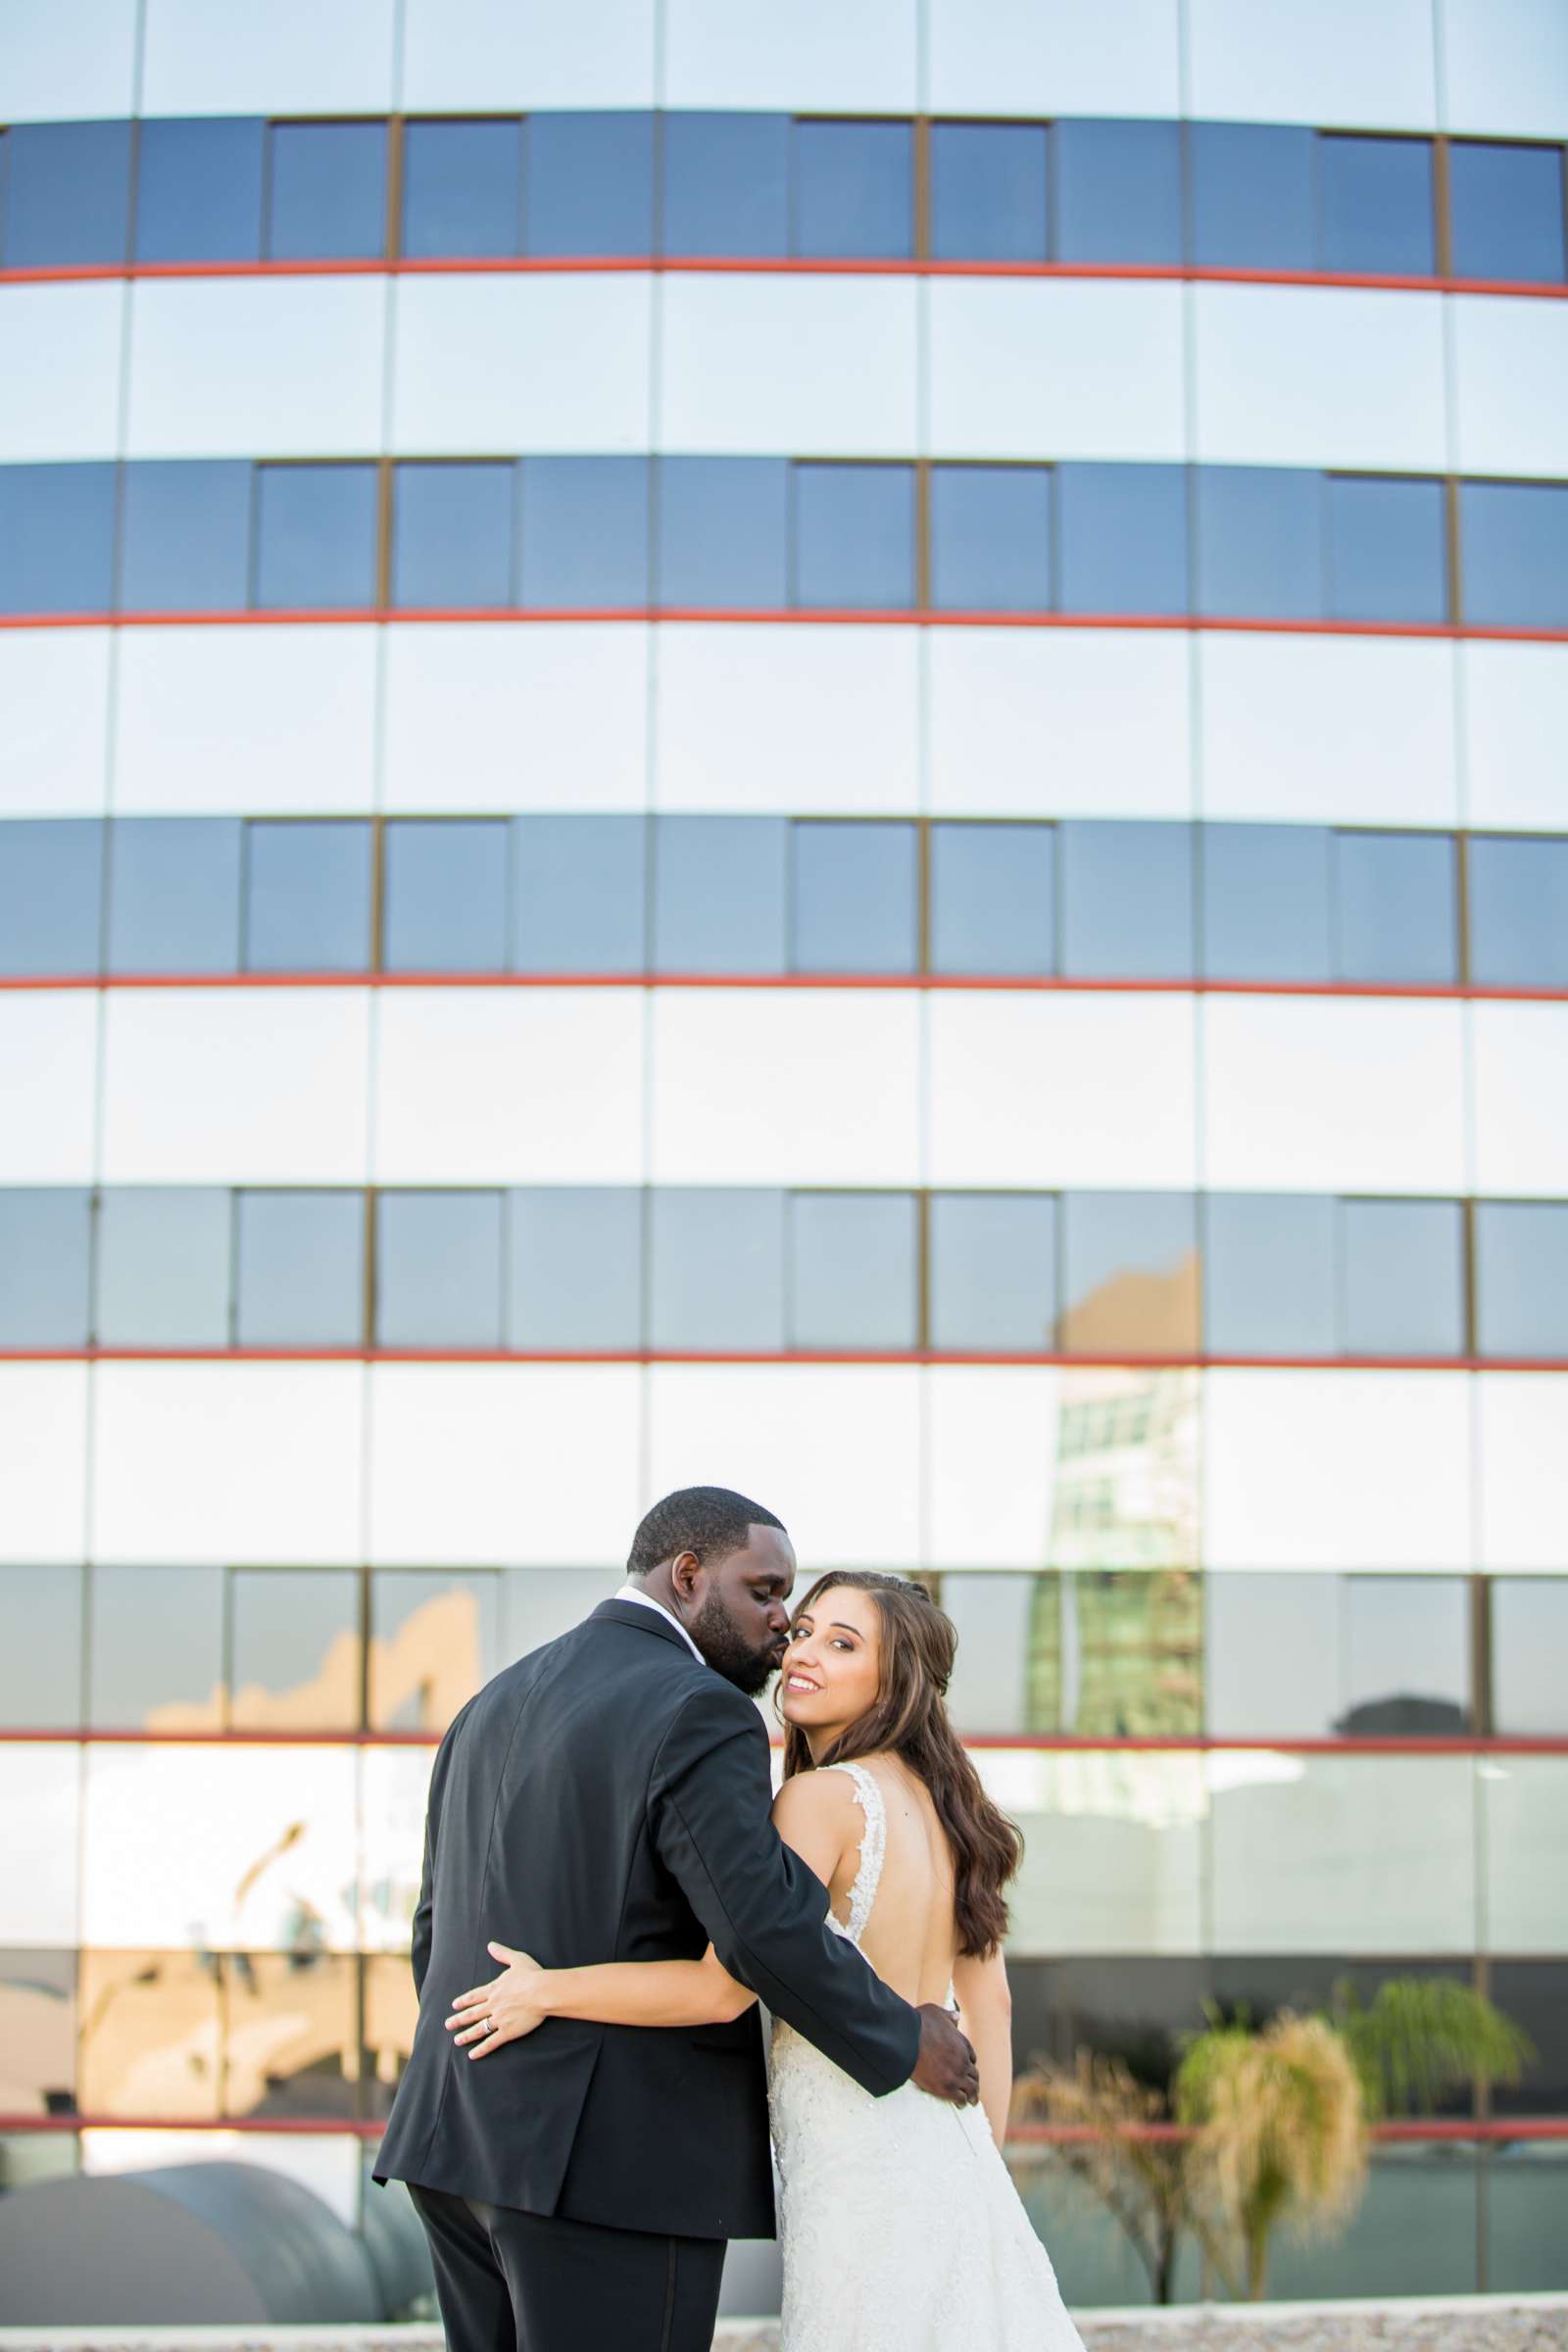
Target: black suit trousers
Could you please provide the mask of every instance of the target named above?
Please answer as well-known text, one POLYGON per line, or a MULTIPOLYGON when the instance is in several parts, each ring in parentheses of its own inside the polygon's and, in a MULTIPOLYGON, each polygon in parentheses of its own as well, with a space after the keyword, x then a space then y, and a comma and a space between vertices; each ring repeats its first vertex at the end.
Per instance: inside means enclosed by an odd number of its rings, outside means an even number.
POLYGON ((710 2352, 725 2251, 724 2241, 623 2230, 484 2203, 411 2183, 409 2188, 429 2241, 449 2352, 710 2352))

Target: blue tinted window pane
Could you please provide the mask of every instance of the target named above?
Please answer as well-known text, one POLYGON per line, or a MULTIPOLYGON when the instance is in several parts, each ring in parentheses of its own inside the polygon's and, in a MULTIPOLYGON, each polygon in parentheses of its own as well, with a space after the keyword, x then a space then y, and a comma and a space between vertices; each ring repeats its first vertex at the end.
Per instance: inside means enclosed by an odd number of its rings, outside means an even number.
POLYGON ((647 824, 642 816, 609 814, 529 816, 513 819, 512 968, 526 972, 637 972, 646 966, 647 824))
POLYGON ((395 467, 392 560, 392 601, 396 606, 439 609, 501 608, 514 602, 513 542, 517 474, 512 463, 407 464, 395 467))
POLYGON ((789 1346, 803 1349, 903 1349, 914 1347, 917 1337, 917 1206, 912 1195, 805 1193, 792 1196, 789 1204, 789 1346))
POLYGON ((393 1193, 382 1194, 377 1201, 376 1341, 387 1348, 471 1347, 493 1348, 501 1346, 503 1197, 497 1193, 393 1193))
POLYGON ((912 252, 911 129, 902 122, 800 121, 795 125, 794 251, 801 256, 905 258, 912 252))
POLYGON ((1557 147, 1501 146, 1457 141, 1449 147, 1450 242, 1452 270, 1459 276, 1525 281, 1557 281, 1564 276, 1563 150, 1557 147))
POLYGON ((21 124, 6 133, 3 158, 4 211, 3 262, 10 269, 121 264, 126 255, 129 185, 130 126, 125 121, 21 124))
POLYGON ((653 188, 654 118, 646 113, 577 113, 534 114, 526 125, 526 251, 536 255, 647 255, 653 251, 653 188))
POLYGON ((917 952, 917 844, 912 824, 842 821, 797 822, 792 829, 793 874, 792 969, 807 972, 900 973, 914 970, 917 952))
POLYGON ((1196 1206, 1193 1196, 1175 1193, 1066 1193, 1061 1200, 1062 1270, 1060 1344, 1064 1352, 1104 1355, 1194 1352, 1198 1345, 1198 1262, 1196 1206))
POLYGON ((521 601, 525 608, 644 608, 648 601, 649 554, 649 465, 641 458, 529 458, 522 462, 521 601))
POLYGON ((405 129, 403 168, 404 177, 403 251, 410 257, 484 258, 515 255, 521 248, 522 128, 518 121, 503 122, 410 122, 405 129))
POLYGON ((1200 831, 1203 972, 1212 979, 1320 981, 1331 977, 1334 966, 1330 917, 1330 837, 1324 828, 1292 825, 1209 824, 1200 831))
POLYGON ((1463 606, 1465 619, 1478 626, 1568 628, 1568 489, 1557 485, 1465 482, 1459 488, 1463 606))
POLYGON ((247 604, 252 468, 246 462, 171 461, 134 463, 125 466, 122 477, 119 604, 129 612, 242 611, 247 604))
POLYGON ((506 1346, 518 1350, 573 1349, 625 1350, 640 1345, 643 1194, 638 1188, 551 1188, 516 1190, 510 1197, 506 1346))
POLYGON ((1483 1356, 1568 1358, 1568 1204, 1529 1202, 1478 1202, 1475 1212, 1478 1348, 1483 1356))
POLYGON ((1568 989, 1568 840, 1522 837, 1472 837, 1469 847, 1468 897, 1470 932, 1470 976, 1479 986, 1568 989))
POLYGON ((1442 622, 1447 612, 1444 487, 1439 482, 1334 476, 1325 483, 1329 615, 1338 618, 1379 621, 1442 622))
POLYGON ((932 467, 930 484, 931 594, 934 607, 947 610, 1044 611, 1051 607, 1051 470, 1042 466, 938 466, 932 467))
POLYGON ((657 1188, 648 1196, 650 1266, 650 1345, 656 1349, 780 1351, 785 1344, 785 1223, 783 1195, 769 1190, 657 1188))
POLYGON ((662 972, 776 973, 785 970, 787 822, 782 819, 694 815, 656 818, 654 825, 654 967, 662 972))
POLYGON ((1317 158, 1320 215, 1319 267, 1332 271, 1427 275, 1436 268, 1432 146, 1428 139, 1325 135, 1319 137, 1317 158))
POLYGON ((1345 1351, 1349 1354, 1457 1355, 1463 1351, 1461 1206, 1456 1201, 1347 1200, 1341 1206, 1342 1285, 1345 1351))
POLYGON ((939 1349, 1048 1352, 1054 1348, 1055 1317, 1055 1200, 1049 1196, 935 1193, 929 1202, 930 1346, 939 1349))
POLYGON ((245 914, 245 966, 249 970, 301 971, 361 970, 368 963, 370 900, 370 827, 360 821, 254 821, 247 825, 245 914))
POLYGON ((116 468, 112 465, 86 464, 0 466, 0 613, 107 613, 113 601, 113 553, 116 468))
POLYGON ((891 610, 912 605, 914 582, 914 474, 910 466, 800 464, 792 467, 794 506, 794 604, 804 608, 891 610))
POLYGON ((117 819, 109 831, 109 915, 107 968, 112 972, 230 973, 239 967, 241 826, 238 820, 196 818, 117 819))
POLYGON ((268 251, 272 258, 374 258, 384 250, 386 200, 386 128, 382 122, 274 124, 271 129, 268 251))
POLYGON ((85 1347, 89 1332, 88 1292, 90 1195, 84 1191, 0 1187, 0 1348, 73 1348, 85 1347))
POLYGON ((668 113, 662 119, 663 251, 671 255, 691 257, 772 257, 787 254, 789 237, 788 170, 791 123, 785 116, 712 113, 668 113))
POLYGON ((1320 617, 1324 599, 1320 476, 1304 469, 1206 466, 1196 471, 1198 611, 1202 613, 1272 618, 1320 617))
POLYGON ((1194 971, 1192 830, 1183 824, 1089 820, 1060 826, 1062 931, 1062 970, 1070 976, 1146 978, 1186 976, 1194 971))
POLYGON ((1180 264, 1182 216, 1180 125, 1173 122, 1070 120, 1056 122, 1052 129, 1055 259, 1059 260, 1165 264, 1180 264))
POLYGON ((0 824, 0 972, 17 977, 92 973, 99 965, 104 828, 94 819, 12 819, 0 824))
POLYGON ((510 827, 506 819, 430 821, 395 820, 386 825, 384 840, 383 964, 387 970, 500 972, 506 968, 509 889, 508 858, 510 827))
MULTIPOLYGON (((0 1570, 0 1703, 8 1731, 46 1729, 78 1730, 83 1720, 82 1668, 82 1569, 59 1563, 37 1567, 9 1565, 0 1570)), ((75 1971, 74 1954, 58 1956, 26 1948, 7 1951, 0 1970, 15 2007, 14 2046, 20 2048, 28 2029, 27 2009, 55 2042, 74 2030, 69 2022, 75 1971)), ((68 2088, 70 2062, 60 2065, 57 2077, 52 2059, 49 2080, 61 2082, 60 2098, 45 2090, 37 2105, 42 2112, 60 2111, 74 2104, 68 2088)))
POLYGON ((936 123, 931 130, 932 252, 937 259, 1035 262, 1047 259, 1047 131, 1040 125, 936 123))
POLYGON ((1189 608, 1188 475, 1184 466, 1156 465, 1068 464, 1054 468, 1060 606, 1066 612, 1117 614, 1178 614, 1189 608))
POLYGON ((657 479, 657 603, 665 608, 779 611, 788 602, 788 521, 789 466, 787 461, 764 459, 675 458, 659 461, 657 479))
POLYGON ((104 1347, 222 1348, 229 1337, 230 1195, 217 1188, 126 1188, 104 1191, 98 1208, 95 1329, 98 1343, 104 1347))
POLYGON ((930 946, 932 970, 947 974, 1044 975, 1054 970, 1055 840, 1054 828, 1045 824, 937 823, 930 830, 930 946))
POLYGON ((1398 983, 1445 983, 1455 979, 1457 966, 1456 862, 1453 843, 1449 837, 1343 832, 1335 837, 1339 976, 1350 980, 1398 983))
POLYGON ((365 1320, 365 1202, 360 1193, 246 1191, 236 1195, 236 1261, 235 1343, 241 1347, 351 1347, 363 1340, 365 1320))
POLYGON ((250 260, 261 258, 264 122, 250 120, 146 119, 140 126, 134 255, 142 262, 250 260))
POLYGON ((1316 262, 1313 191, 1314 133, 1309 129, 1228 122, 1196 122, 1189 125, 1192 261, 1200 268, 1312 270, 1316 262))
POLYGON ((1216 1355, 1328 1357, 1338 1352, 1335 1269, 1335 1201, 1324 1196, 1265 1196, 1210 1194, 1203 1200, 1204 1348, 1216 1355))
POLYGON ((375 602, 377 469, 369 465, 264 465, 258 468, 256 489, 255 602, 260 609, 353 609, 372 607, 375 602))

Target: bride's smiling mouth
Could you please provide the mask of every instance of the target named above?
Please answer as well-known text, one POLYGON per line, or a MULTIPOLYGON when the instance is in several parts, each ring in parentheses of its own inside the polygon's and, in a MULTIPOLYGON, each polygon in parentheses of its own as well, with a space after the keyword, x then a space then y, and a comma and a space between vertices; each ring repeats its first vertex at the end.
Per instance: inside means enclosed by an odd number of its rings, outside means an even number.
POLYGON ((821 1686, 817 1681, 796 1670, 791 1670, 786 1674, 784 1685, 786 1690, 794 1692, 814 1692, 820 1690, 821 1686))

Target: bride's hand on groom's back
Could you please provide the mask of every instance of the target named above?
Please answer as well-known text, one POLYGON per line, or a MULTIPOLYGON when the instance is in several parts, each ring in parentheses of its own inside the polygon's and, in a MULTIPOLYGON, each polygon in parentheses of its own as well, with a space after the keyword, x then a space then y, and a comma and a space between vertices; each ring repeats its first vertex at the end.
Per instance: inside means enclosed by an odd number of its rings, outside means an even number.
POLYGON ((486 1946, 492 1957, 505 1964, 501 1976, 455 1997, 445 2028, 474 2060, 532 2032, 547 2014, 536 1998, 543 1972, 532 1956, 492 1941, 486 1946))

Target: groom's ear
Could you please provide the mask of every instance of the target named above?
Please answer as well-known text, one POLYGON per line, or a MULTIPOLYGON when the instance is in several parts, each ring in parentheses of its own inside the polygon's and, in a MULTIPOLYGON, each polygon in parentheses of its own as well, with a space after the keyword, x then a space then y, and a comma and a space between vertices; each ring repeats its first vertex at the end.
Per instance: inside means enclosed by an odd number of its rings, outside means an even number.
POLYGON ((674 1591, 682 1600, 694 1599, 702 1565, 699 1555, 695 1551, 687 1550, 676 1555, 670 1564, 669 1573, 674 1591))

